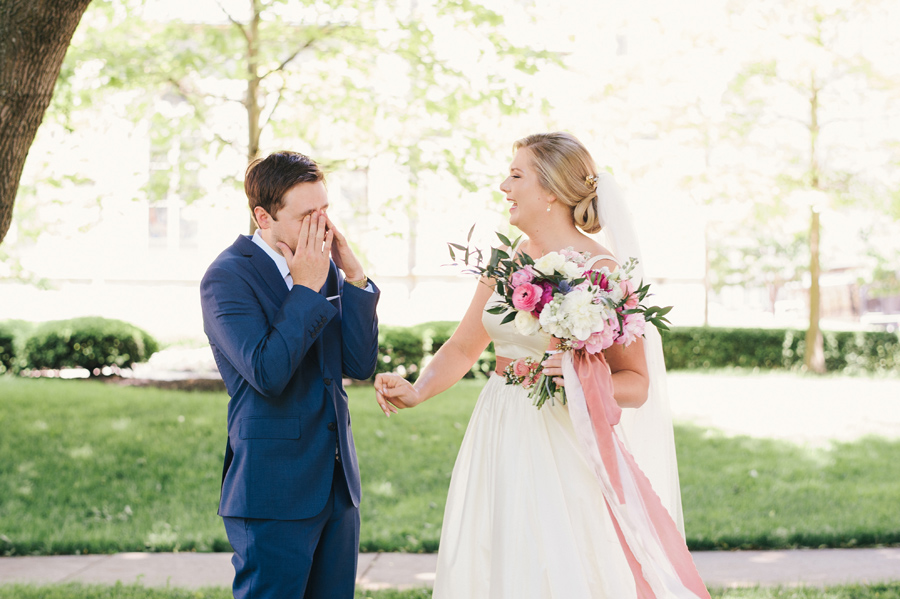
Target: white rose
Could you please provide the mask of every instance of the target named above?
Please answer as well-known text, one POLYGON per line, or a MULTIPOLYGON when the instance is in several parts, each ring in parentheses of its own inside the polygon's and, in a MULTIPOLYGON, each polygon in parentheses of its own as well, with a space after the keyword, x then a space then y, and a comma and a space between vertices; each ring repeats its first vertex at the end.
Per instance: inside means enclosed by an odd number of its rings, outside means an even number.
POLYGON ((535 261, 534 268, 544 274, 549 275, 558 270, 562 269, 566 261, 564 257, 557 252, 551 252, 535 261))
POLYGON ((514 323, 519 333, 523 335, 530 336, 536 334, 540 329, 540 324, 539 320, 531 315, 531 313, 523 311, 518 311, 514 320, 514 323))
POLYGON ((615 283, 612 290, 608 293, 611 300, 617 304, 621 302, 624 297, 624 293, 618 283, 615 283))
POLYGON ((546 305, 541 312, 540 317, 540 325, 543 330, 553 336, 561 338, 566 338, 569 332, 565 330, 564 323, 561 322, 561 317, 558 313, 561 300, 555 299, 546 305))
POLYGON ((583 273, 584 271, 583 267, 571 262, 566 261, 562 267, 561 273, 569 280, 574 280, 583 277, 583 273))
POLYGON ((560 312, 573 336, 582 341, 587 340, 602 320, 604 311, 603 307, 593 303, 593 294, 585 290, 574 290, 565 296, 560 307, 560 312))

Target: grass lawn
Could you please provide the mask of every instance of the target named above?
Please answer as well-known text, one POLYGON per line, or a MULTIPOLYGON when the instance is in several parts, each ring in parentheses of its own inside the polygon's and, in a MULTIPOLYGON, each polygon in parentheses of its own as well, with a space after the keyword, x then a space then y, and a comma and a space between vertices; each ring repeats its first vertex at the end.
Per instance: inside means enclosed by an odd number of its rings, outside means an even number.
MULTIPOLYGON (((226 396, 220 393, 194 393, 118 387, 92 381, 31 380, 5 376, 0 379, 0 555, 97 553, 150 550, 230 551, 216 508, 224 449, 226 396)), ((837 445, 830 450, 807 450, 779 441, 724 437, 693 427, 676 427, 676 433, 688 542, 692 549, 727 548, 782 548, 796 546, 846 546, 900 543, 900 458, 900 443, 874 439, 837 445)), ((434 551, 438 544, 445 495, 455 456, 481 383, 466 380, 443 396, 386 420, 366 386, 350 389, 352 415, 363 479, 361 550, 366 551, 434 551)))
MULTIPOLYGON (((133 585, 117 585, 113 586, 67 584, 45 586, 23 585, 0 585, 0 599, 228 599, 232 597, 230 589, 210 588, 196 590, 178 589, 156 589, 133 585)), ((711 599, 900 599, 900 582, 865 586, 853 585, 821 588, 809 587, 730 589, 711 589, 711 599)), ((356 591, 355 599, 430 599, 433 593, 428 589, 408 590, 356 591)))
MULTIPOLYGON (((0 599, 232 599, 231 588, 184 589, 180 588, 149 588, 138 585, 86 585, 71 583, 52 585, 0 585, 0 599)), ((374 591, 356 590, 355 599, 430 599, 433 593, 428 589, 417 589, 405 591, 392 590, 374 591)))

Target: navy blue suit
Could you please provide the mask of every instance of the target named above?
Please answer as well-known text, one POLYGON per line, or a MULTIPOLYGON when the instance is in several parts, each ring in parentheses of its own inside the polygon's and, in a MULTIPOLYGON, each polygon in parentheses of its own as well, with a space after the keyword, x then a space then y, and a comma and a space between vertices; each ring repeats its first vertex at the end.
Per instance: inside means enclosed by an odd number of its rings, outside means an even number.
POLYGON ((228 392, 228 436, 219 509, 235 553, 235 597, 352 597, 358 549, 360 482, 346 393, 342 385, 342 376, 365 380, 373 374, 377 357, 377 286, 373 292, 346 285, 333 261, 325 285, 318 293, 298 284, 289 290, 273 260, 247 236, 241 236, 215 259, 200 282, 204 328, 228 392), (329 588, 327 577, 350 577, 329 588), (340 554, 322 555, 323 550, 340 554))

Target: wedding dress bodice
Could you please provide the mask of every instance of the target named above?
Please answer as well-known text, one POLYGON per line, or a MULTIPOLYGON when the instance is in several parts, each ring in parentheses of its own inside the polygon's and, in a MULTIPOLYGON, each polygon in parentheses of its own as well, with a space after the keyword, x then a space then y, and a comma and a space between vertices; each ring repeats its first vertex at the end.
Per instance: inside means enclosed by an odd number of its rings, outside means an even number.
MULTIPOLYGON (((520 333, 512 321, 502 325, 500 323, 508 313, 497 315, 491 314, 484 310, 482 317, 482 322, 485 329, 493 341, 496 355, 505 357, 513 360, 526 357, 541 358, 549 346, 551 339, 550 335, 541 331, 533 335, 527 336, 520 333)), ((617 261, 613 256, 606 254, 601 254, 587 261, 585 268, 588 269, 601 260, 617 261)), ((503 298, 494 291, 485 308, 492 307, 503 302, 503 298)))
MULTIPOLYGON (((496 355, 512 359, 517 359, 526 357, 541 358, 549 345, 551 339, 550 335, 541 331, 533 335, 527 336, 520 333, 512 321, 505 324, 500 324, 506 314, 495 315, 489 313, 485 310, 482 316, 482 322, 485 329, 493 341, 496 355)), ((495 291, 488 301, 486 308, 492 307, 503 300, 495 291)))

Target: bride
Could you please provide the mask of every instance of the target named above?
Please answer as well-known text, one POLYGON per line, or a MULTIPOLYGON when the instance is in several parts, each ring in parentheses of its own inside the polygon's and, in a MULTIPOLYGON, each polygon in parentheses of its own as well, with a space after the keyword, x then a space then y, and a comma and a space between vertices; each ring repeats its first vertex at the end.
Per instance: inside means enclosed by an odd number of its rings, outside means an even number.
MULTIPOLYGON (((573 352, 555 353, 544 362, 546 375, 563 378, 570 402, 535 408, 522 386, 507 385, 504 376, 492 375, 480 395, 463 440, 452 475, 444 516, 433 598, 454 599, 708 598, 683 540, 680 494, 659 334, 649 323, 643 338, 627 346, 615 345, 604 351, 605 363, 598 378, 585 377, 573 352), (604 397, 612 407, 591 411, 604 397), (600 412, 613 416, 598 425, 595 415, 600 412)), ((510 204, 510 222, 528 237, 517 249, 536 259, 549 252, 569 248, 592 255, 587 268, 616 270, 619 258, 640 257, 629 214, 611 177, 599 173, 587 149, 570 133, 535 134, 516 142, 508 176, 500 186, 510 204), (588 236, 603 229, 608 248, 588 236)), ((551 338, 542 332, 527 337, 485 309, 498 301, 491 280, 482 279, 463 320, 448 342, 443 345, 413 385, 398 375, 380 373, 375 380, 376 398, 386 415, 415 406, 449 388, 466 374, 492 340, 500 363, 525 357, 542 358, 551 338)))

